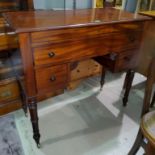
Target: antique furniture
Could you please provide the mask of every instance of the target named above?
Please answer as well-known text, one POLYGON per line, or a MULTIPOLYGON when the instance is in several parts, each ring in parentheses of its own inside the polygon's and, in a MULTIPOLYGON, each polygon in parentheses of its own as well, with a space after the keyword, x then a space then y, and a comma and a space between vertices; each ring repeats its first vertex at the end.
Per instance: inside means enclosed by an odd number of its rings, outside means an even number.
POLYGON ((20 92, 18 84, 16 77, 14 73, 14 70, 10 60, 13 56, 16 61, 15 67, 14 67, 18 72, 20 71, 22 67, 17 58, 17 56, 15 59, 16 52, 18 48, 18 42, 16 34, 9 28, 8 29, 7 25, 2 16, 2 13, 9 11, 12 11, 27 10, 30 6, 32 9, 33 5, 30 5, 30 0, 29 1, 29 6, 27 0, 1 0, 0 3, 0 115, 2 115, 20 108, 21 107, 21 103, 20 92))
POLYGON ((118 64, 113 64, 117 70, 122 70, 129 66, 132 67, 136 65, 130 62, 138 52, 145 21, 150 20, 150 18, 144 16, 131 14, 123 11, 112 8, 106 8, 104 9, 86 9, 62 11, 41 11, 19 12, 15 12, 5 13, 4 16, 7 22, 14 30, 18 35, 24 70, 27 103, 30 113, 33 130, 33 137, 39 147, 40 143, 40 136, 38 123, 37 104, 39 97, 48 93, 58 90, 66 88, 70 80, 70 73, 72 66, 71 64, 78 61, 99 56, 101 58, 105 55, 115 55, 116 52, 119 56, 118 64))

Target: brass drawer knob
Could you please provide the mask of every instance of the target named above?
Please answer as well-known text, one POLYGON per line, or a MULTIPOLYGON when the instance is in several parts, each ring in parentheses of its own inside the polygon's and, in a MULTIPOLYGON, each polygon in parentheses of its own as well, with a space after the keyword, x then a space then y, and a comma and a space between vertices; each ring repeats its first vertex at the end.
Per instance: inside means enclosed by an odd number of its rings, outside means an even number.
POLYGON ((50 58, 54 57, 55 55, 55 53, 53 52, 49 52, 48 55, 50 58))
POLYGON ((52 82, 56 80, 56 77, 54 75, 50 77, 50 81, 52 82))

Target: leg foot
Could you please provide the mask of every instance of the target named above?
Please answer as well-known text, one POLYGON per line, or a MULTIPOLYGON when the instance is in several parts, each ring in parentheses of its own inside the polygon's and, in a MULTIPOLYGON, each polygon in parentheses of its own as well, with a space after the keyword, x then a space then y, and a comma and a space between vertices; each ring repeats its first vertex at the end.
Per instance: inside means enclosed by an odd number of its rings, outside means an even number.
POLYGON ((28 105, 30 113, 31 120, 33 131, 33 137, 36 143, 38 148, 39 148, 40 144, 40 136, 39 129, 38 118, 37 107, 37 103, 36 98, 29 98, 28 101, 28 105))

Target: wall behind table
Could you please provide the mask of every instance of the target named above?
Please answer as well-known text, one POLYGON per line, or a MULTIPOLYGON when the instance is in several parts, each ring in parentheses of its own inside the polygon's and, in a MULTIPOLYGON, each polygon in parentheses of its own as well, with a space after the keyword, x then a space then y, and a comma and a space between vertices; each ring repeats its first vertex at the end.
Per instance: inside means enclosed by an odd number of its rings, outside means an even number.
MULTIPOLYGON (((34 0, 34 5, 35 9, 64 9, 65 6, 66 8, 67 9, 73 9, 73 0, 34 0)), ((76 0, 76 8, 80 9, 85 8, 91 8, 92 6, 92 0, 76 0)))

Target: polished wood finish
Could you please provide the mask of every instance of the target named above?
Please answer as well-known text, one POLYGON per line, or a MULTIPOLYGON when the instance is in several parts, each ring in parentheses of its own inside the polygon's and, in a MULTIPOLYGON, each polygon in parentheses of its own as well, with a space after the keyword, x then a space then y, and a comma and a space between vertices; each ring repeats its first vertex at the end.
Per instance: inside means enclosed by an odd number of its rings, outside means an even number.
POLYGON ((122 11, 111 8, 107 9, 88 9, 80 10, 58 11, 11 12, 4 15, 5 18, 10 26, 18 33, 21 53, 24 67, 26 89, 27 101, 30 112, 35 141, 39 145, 40 136, 38 124, 37 105, 37 96, 40 94, 44 94, 59 89, 66 88, 69 81, 71 81, 70 74, 71 70, 70 65, 75 62, 99 56, 103 56, 107 54, 124 52, 127 50, 133 50, 139 47, 144 24, 145 21, 150 20, 150 18, 137 15, 138 16, 122 11))
MULTIPOLYGON (((97 26, 101 25, 112 24, 127 23, 135 21, 139 22, 142 21, 147 20, 150 18, 143 16, 139 15, 135 15, 124 11, 112 8, 108 8, 102 9, 88 9, 60 11, 40 11, 20 12, 13 12, 7 13, 4 15, 6 20, 8 21, 11 26, 12 26, 16 33, 26 32, 43 31, 58 29, 70 28, 70 27, 74 28, 79 27, 97 26)), ((132 24, 129 27, 133 28, 132 24)), ((126 24, 126 28, 128 27, 126 24)))

